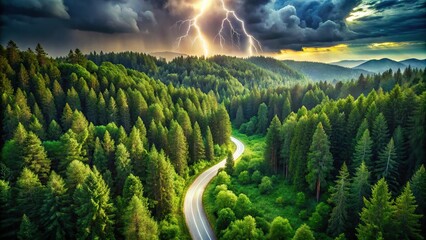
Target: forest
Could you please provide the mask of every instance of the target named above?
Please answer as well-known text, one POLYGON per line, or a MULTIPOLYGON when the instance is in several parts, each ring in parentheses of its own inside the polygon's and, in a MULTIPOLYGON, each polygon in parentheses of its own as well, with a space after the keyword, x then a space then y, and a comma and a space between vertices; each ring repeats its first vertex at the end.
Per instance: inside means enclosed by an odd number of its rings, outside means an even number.
POLYGON ((0 46, 1 139, 0 184, 0 239, 190 239, 182 214, 182 200, 187 187, 200 172, 227 156, 227 164, 207 187, 204 203, 217 237, 223 239, 421 239, 425 237, 426 153, 426 69, 410 68, 360 76, 337 82, 333 80, 314 82, 285 63, 271 58, 259 57, 244 59, 222 56, 204 57, 179 57, 169 62, 145 54, 132 52, 83 54, 79 49, 71 50, 67 56, 52 59, 41 45, 22 51, 12 40, 5 47, 0 46), (232 160, 230 134, 242 139, 248 149, 241 159, 232 160))

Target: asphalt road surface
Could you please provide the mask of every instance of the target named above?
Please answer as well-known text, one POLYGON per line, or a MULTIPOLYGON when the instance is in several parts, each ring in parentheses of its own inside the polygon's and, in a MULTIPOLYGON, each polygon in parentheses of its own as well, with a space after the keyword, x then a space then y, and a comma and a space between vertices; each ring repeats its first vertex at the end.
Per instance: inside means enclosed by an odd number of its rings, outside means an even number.
MULTIPOLYGON (((207 217, 202 204, 202 200, 203 194, 207 185, 211 180, 217 173, 219 169, 225 166, 226 158, 210 168, 198 176, 189 188, 186 194, 184 202, 184 213, 187 225, 192 238, 192 239, 197 240, 212 240, 216 239, 216 237, 207 217)), ((236 138, 231 137, 231 141, 236 144, 236 149, 233 154, 234 160, 240 157, 244 151, 244 144, 236 138)))

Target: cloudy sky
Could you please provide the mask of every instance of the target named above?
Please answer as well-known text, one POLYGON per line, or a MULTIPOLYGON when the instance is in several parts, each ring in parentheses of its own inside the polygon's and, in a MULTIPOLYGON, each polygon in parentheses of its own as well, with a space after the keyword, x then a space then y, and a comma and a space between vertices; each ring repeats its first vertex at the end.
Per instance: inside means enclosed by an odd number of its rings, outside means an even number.
MULTIPOLYGON (((1 0, 2 12, 0 16, 0 42, 3 46, 10 40, 15 41, 22 49, 33 48, 40 42, 52 56, 66 55, 70 49, 79 48, 84 52, 97 51, 138 51, 145 52, 168 51, 182 52, 190 54, 204 54, 203 48, 208 48, 209 55, 216 54, 247 55, 249 51, 250 39, 260 54, 272 56, 282 59, 308 60, 329 62, 345 59, 366 59, 388 57, 398 60, 412 57, 426 58, 426 0, 224 0, 223 5, 221 0, 1 0), (179 42, 179 37, 185 35, 189 29, 188 36, 179 42), (196 18, 196 25, 191 25, 195 21, 184 21, 196 18), (218 35, 223 24, 222 34, 218 35), (257 39, 262 47, 257 46, 257 39), (238 18, 234 17, 232 9, 238 18)), ((256 49, 251 49, 256 55, 256 49)))

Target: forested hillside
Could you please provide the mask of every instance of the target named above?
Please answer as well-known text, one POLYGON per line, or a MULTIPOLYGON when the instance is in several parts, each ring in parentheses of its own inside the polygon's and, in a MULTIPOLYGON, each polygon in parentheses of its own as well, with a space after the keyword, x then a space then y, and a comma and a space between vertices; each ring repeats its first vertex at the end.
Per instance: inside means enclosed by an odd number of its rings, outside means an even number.
POLYGON ((324 83, 256 92, 232 98, 230 105, 230 112, 235 126, 247 134, 239 137, 246 140, 249 151, 235 166, 229 165, 215 179, 209 188, 205 200, 216 224, 216 234, 224 239, 263 239, 423 239, 426 227, 425 214, 426 175, 424 166, 426 157, 426 84, 425 71, 408 68, 403 72, 387 71, 380 75, 361 77, 356 81, 333 85, 324 83), (244 230, 248 224, 252 226, 250 233, 244 230))
MULTIPOLYGON (((181 225, 180 200, 187 179, 219 156, 226 154, 231 130, 229 118, 225 106, 219 105, 214 94, 206 94, 198 89, 178 87, 150 78, 144 73, 107 62, 97 64, 85 58, 79 50, 71 51, 68 57, 57 60, 51 59, 39 44, 35 50, 20 51, 14 42, 9 42, 6 48, 0 46, 0 87, 2 99, 2 150, 0 166, 0 185, 1 239, 8 239, 141 239, 163 239, 186 238, 181 225)), ((155 62, 153 58, 146 56, 146 62, 140 66, 155 62)), ((146 72, 156 71, 152 68, 146 72)))

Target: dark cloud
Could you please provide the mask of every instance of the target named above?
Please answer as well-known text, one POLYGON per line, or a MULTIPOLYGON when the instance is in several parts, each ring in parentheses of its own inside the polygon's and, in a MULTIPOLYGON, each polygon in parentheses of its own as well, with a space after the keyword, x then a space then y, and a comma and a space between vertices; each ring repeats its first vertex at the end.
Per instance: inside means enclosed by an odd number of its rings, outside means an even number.
POLYGON ((52 17, 57 18, 68 19, 69 17, 66 6, 64 4, 63 0, 4 0, 2 2, 4 9, 4 13, 11 14, 27 15, 33 17, 52 17))

